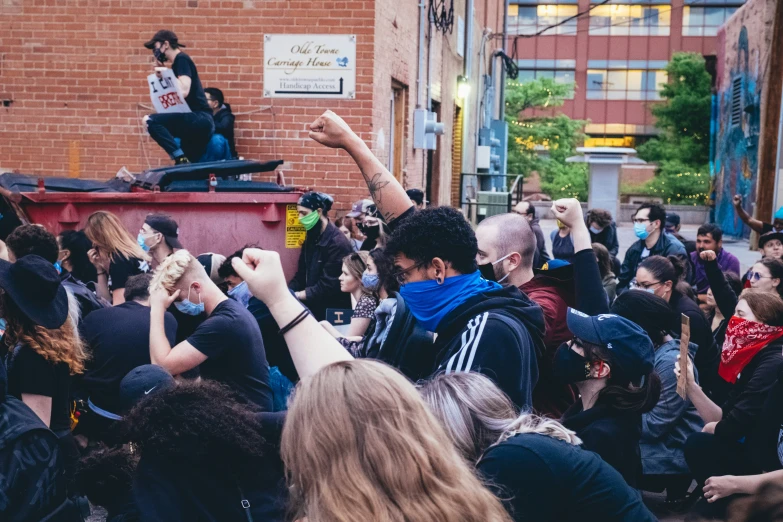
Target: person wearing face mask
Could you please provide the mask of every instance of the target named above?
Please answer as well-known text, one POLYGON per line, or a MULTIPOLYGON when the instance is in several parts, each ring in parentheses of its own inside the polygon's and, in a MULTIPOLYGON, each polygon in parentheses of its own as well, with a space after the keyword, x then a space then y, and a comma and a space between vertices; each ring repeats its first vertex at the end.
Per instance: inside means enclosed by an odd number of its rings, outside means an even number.
POLYGON ((151 290, 150 358, 152 363, 163 367, 173 375, 179 375, 198 366, 202 378, 216 380, 229 386, 265 411, 272 411, 272 394, 269 383, 269 368, 259 325, 249 311, 237 301, 228 298, 209 277, 198 260, 185 250, 179 250, 164 260, 156 271, 150 286, 151 290), (207 317, 189 338, 173 347, 165 335, 164 322, 165 311, 173 304, 184 314, 195 315, 205 313, 207 317))
MULTIPOLYGON (((729 322, 721 356, 719 374, 722 379, 733 384, 727 400, 720 405, 712 401, 694 380, 692 365, 687 366, 686 394, 696 407, 705 424, 704 432, 691 435, 686 442, 685 455, 689 467, 708 500, 712 497, 704 486, 711 477, 730 475, 752 475, 765 471, 754 457, 757 430, 766 423, 762 413, 766 401, 778 380, 779 372, 783 364, 783 301, 777 294, 756 289, 745 289, 739 297, 734 315, 729 322)), ((720 516, 726 505, 726 498, 709 506, 697 506, 702 514, 720 516)), ((679 377, 681 370, 682 360, 676 364, 674 372, 679 377)))
POLYGON ((326 308, 350 308, 350 295, 341 292, 339 279, 342 269, 343 259, 353 251, 351 244, 335 225, 330 222, 327 215, 333 204, 333 198, 329 195, 317 192, 308 192, 301 197, 297 205, 301 224, 305 227, 307 233, 299 259, 297 272, 289 283, 289 287, 298 299, 307 305, 317 320, 325 320, 326 308))
POLYGON ((590 233, 591 243, 598 243, 604 246, 608 250, 612 260, 612 272, 619 273, 621 264, 617 258, 619 250, 619 241, 617 237, 616 225, 610 212, 604 209, 590 209, 587 213, 586 220, 590 233))
POLYGON ((554 376, 564 383, 575 384, 580 393, 580 400, 567 410, 561 421, 565 427, 575 432, 583 442, 583 448, 597 453, 620 473, 629 485, 635 488, 642 474, 642 467, 639 444, 641 436, 641 416, 656 407, 660 394, 662 382, 654 370, 654 349, 651 340, 642 328, 625 318, 611 314, 589 316, 577 310, 569 309, 567 324, 574 337, 572 341, 565 343, 557 350, 554 360, 554 376))
POLYGON ((203 156, 215 128, 211 108, 208 102, 195 64, 191 58, 180 49, 186 46, 180 43, 176 34, 169 30, 159 30, 144 46, 152 51, 158 67, 168 62, 179 82, 182 94, 191 112, 187 113, 167 113, 147 115, 143 119, 151 138, 155 140, 177 164, 196 162, 203 156), (178 145, 174 138, 179 138, 182 142, 178 145))
MULTIPOLYGON (((412 214, 396 226, 385 252, 395 260, 396 277, 401 285, 400 293, 407 307, 425 330, 437 333, 435 344, 436 358, 429 374, 439 371, 452 372, 478 371, 492 378, 520 407, 529 408, 532 403, 532 392, 538 380, 538 359, 543 353, 544 320, 541 308, 512 285, 505 286, 482 278, 477 266, 478 246, 476 237, 470 225, 460 213, 449 207, 431 207, 412 214)), ((516 252, 500 262, 512 260, 519 263, 522 255, 516 252)))
POLYGON ((686 251, 682 243, 672 236, 663 232, 663 228, 666 218, 666 210, 658 204, 648 203, 643 203, 633 216, 634 230, 638 240, 628 248, 619 274, 617 290, 619 294, 626 290, 637 272, 637 268, 643 259, 653 255, 665 256, 674 255, 686 259, 686 251))
POLYGON ((542 309, 545 323, 544 352, 538 361, 540 378, 533 394, 533 404, 536 411, 558 418, 576 399, 569 387, 555 383, 551 377, 551 361, 554 353, 561 344, 571 338, 565 321, 568 307, 575 305, 571 266, 549 270, 554 261, 547 261, 545 270, 535 270, 533 266, 536 250, 535 236, 527 220, 518 214, 511 213, 492 216, 482 220, 476 230, 478 253, 476 260, 484 279, 517 287, 542 309))
POLYGON ((676 314, 671 325, 671 329, 678 337, 681 332, 681 315, 687 316, 690 321, 690 341, 698 346, 694 360, 703 386, 710 393, 717 378, 717 372, 720 355, 720 350, 715 341, 709 322, 695 301, 683 295, 676 287, 683 277, 684 269, 684 262, 678 257, 672 255, 668 258, 656 255, 648 257, 640 263, 632 289, 653 293, 667 301, 672 309, 676 314))
POLYGON ((140 247, 151 256, 155 266, 159 265, 163 260, 176 251, 183 248, 179 240, 179 228, 176 222, 168 216, 160 214, 150 214, 145 219, 145 221, 138 234, 137 241, 140 247))
POLYGON ((372 275, 366 274, 369 255, 368 251, 349 254, 343 261, 342 273, 339 279, 342 291, 351 295, 355 304, 348 331, 343 334, 337 331, 332 325, 325 321, 321 323, 335 338, 353 354, 358 353, 358 343, 361 343, 375 313, 378 303, 375 287, 377 287, 377 274, 373 280, 372 275), (365 279, 370 286, 365 286, 365 279))

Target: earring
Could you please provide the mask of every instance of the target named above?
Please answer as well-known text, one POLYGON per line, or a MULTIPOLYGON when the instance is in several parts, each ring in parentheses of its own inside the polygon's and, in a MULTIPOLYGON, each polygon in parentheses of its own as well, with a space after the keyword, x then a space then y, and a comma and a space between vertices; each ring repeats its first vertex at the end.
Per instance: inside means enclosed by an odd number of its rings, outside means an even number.
POLYGON ((441 278, 437 278, 436 280, 439 285, 442 284, 443 284, 443 280, 441 278))

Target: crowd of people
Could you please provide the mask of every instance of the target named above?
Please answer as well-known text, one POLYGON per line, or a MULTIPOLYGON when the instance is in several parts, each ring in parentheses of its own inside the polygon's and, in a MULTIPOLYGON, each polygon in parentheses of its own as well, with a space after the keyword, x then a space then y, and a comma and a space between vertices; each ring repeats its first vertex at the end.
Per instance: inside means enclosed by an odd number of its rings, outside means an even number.
POLYGON ((12 521, 77 521, 91 503, 106 508, 110 522, 222 520, 371 521, 655 521, 640 491, 666 492, 666 506, 710 519, 748 520, 770 510, 768 498, 783 477, 783 297, 783 233, 772 226, 760 239, 762 258, 743 276, 737 259, 724 249, 719 226, 700 226, 693 246, 679 238, 679 218, 655 203, 642 204, 632 218, 637 239, 620 259, 615 218, 604 209, 584 210, 574 198, 554 201, 551 210, 558 222, 549 255, 533 204, 523 201, 510 213, 487 217, 474 229, 457 208, 428 206, 422 190, 405 190, 337 114, 327 111, 310 126, 310 138, 327 147, 342 149, 352 157, 368 185, 370 198, 356 202, 346 215, 333 219, 333 197, 316 191, 302 194, 297 208, 306 236, 294 276, 286 281, 278 253, 248 244, 228 255, 191 253, 173 218, 152 213, 140 224, 135 239, 118 216, 101 210, 91 214, 83 230, 53 234, 37 224, 21 225, 5 239, 7 260, 0 260, 0 315, 3 320, 4 364, 0 364, 0 519, 12 521), (689 344, 682 342, 682 316, 689 318, 689 344))

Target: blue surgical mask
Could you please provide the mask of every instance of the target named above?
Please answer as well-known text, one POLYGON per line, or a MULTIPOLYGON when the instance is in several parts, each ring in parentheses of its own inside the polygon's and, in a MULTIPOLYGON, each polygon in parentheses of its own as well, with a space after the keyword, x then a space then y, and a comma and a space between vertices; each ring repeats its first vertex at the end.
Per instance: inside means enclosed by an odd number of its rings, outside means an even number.
POLYGON ((640 223, 634 223, 634 230, 636 237, 641 240, 645 240, 649 235, 647 228, 644 224, 640 223))
POLYGON ((591 233, 595 234, 599 234, 604 230, 591 226, 590 225, 589 229, 591 233))
POLYGON ((362 275, 362 283, 364 287, 370 290, 377 290, 379 282, 379 276, 376 274, 369 274, 366 270, 362 275))
POLYGON ((205 313, 205 306, 203 302, 201 302, 200 293, 199 296, 199 304, 194 303, 189 300, 190 294, 190 287, 188 293, 188 298, 180 302, 176 302, 174 303, 177 309, 182 313, 187 315, 196 316, 205 313))
POLYGON ((59 275, 60 274, 62 273, 62 267, 59 261, 57 261, 54 263, 54 267, 57 271, 59 275))
POLYGON ((247 308, 250 299, 252 295, 246 282, 242 281, 241 283, 235 286, 235 287, 228 291, 228 295, 247 308))
POLYGON ((401 287, 400 293, 411 312, 425 330, 435 332, 439 324, 445 316, 470 298, 481 293, 497 290, 503 287, 497 283, 482 279, 480 272, 477 270, 470 274, 455 276, 447 278, 440 284, 435 280, 407 283, 401 287))
POLYGON ((138 245, 142 248, 143 251, 147 252, 151 249, 146 245, 143 234, 140 231, 137 237, 137 241, 138 245))

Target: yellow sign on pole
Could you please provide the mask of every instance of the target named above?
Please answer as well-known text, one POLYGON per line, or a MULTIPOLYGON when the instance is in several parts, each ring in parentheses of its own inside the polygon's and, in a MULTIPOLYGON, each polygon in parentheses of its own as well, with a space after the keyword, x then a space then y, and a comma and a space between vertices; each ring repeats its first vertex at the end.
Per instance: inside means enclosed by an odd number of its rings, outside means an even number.
POLYGON ((301 248, 304 242, 306 235, 306 230, 300 223, 296 204, 288 204, 286 211, 286 229, 285 244, 286 248, 301 248))

